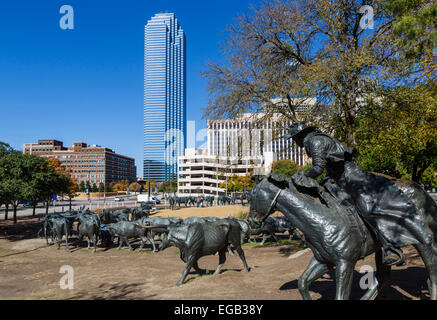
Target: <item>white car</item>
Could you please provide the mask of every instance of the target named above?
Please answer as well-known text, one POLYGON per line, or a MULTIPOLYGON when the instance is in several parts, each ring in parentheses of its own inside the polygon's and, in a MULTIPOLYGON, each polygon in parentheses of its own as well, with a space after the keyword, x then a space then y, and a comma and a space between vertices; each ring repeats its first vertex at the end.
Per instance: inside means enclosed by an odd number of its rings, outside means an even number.
POLYGON ((124 198, 119 196, 117 196, 117 198, 116 196, 114 200, 118 202, 124 201, 124 198))
POLYGON ((159 204, 162 202, 159 199, 154 196, 151 196, 149 200, 149 198, 147 194, 142 194, 137 196, 137 201, 140 202, 153 202, 155 204, 159 204))

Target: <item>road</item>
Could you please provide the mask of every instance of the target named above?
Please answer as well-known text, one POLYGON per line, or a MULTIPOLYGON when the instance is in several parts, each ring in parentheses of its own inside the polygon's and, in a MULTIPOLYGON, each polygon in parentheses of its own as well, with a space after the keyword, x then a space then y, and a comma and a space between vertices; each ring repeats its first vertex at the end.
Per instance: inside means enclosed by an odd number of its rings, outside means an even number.
MULTIPOLYGON (((105 199, 92 199, 89 201, 82 199, 72 200, 72 210, 78 210, 82 205, 91 210, 95 210, 101 208, 131 207, 140 207, 139 203, 135 200, 115 201, 115 197, 108 197, 105 199)), ((69 209, 69 200, 62 201, 57 199, 49 208, 49 213, 58 213, 66 211, 69 209)), ((23 208, 21 205, 17 210, 17 215, 18 219, 25 216, 31 216, 33 213, 33 208, 29 207, 23 208)), ((46 208, 40 205, 36 209, 35 214, 45 214, 46 208)), ((9 208, 8 217, 12 219, 13 213, 13 208, 10 206, 9 208)), ((4 219, 4 207, 2 207, 0 211, 0 219, 4 219)))

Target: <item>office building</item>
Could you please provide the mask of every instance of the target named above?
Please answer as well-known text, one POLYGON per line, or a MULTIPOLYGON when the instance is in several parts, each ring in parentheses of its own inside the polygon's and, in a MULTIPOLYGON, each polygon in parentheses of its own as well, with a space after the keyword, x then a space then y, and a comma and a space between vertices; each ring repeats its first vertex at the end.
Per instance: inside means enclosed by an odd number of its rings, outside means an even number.
POLYGON ((63 142, 51 139, 47 140, 38 140, 37 144, 28 143, 23 145, 23 153, 28 154, 33 154, 49 158, 57 158, 65 168, 70 170, 71 177, 77 179, 78 183, 84 182, 88 182, 92 185, 93 184, 116 182, 123 180, 136 181, 136 168, 134 159, 116 153, 111 149, 95 145, 90 146, 82 142, 77 142, 71 147, 64 147, 63 142))
POLYGON ((183 155, 186 144, 186 41, 184 32, 173 13, 161 13, 153 16, 147 23, 145 27, 144 68, 144 155, 143 174, 145 179, 149 178, 161 182, 171 179, 175 179, 177 175, 177 157, 183 155))

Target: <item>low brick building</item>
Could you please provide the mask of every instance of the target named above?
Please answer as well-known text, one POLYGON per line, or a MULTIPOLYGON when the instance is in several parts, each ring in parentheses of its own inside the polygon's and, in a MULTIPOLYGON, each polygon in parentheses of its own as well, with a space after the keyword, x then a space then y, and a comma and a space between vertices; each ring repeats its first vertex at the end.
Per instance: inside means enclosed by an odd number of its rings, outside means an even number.
POLYGON ((23 153, 28 154, 34 154, 45 157, 59 159, 66 168, 71 170, 71 176, 77 179, 78 183, 90 181, 90 184, 94 184, 115 182, 126 179, 132 181, 136 181, 136 168, 134 159, 116 153, 111 149, 95 145, 90 146, 85 143, 81 142, 74 143, 73 147, 64 147, 62 141, 53 140, 38 140, 38 144, 23 144, 23 153))

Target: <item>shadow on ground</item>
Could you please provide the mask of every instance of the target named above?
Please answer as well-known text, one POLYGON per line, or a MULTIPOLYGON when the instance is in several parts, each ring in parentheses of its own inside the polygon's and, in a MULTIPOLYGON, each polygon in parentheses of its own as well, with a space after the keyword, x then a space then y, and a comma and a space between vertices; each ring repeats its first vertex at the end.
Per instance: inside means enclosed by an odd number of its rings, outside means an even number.
POLYGON ((38 237, 38 232, 42 227, 45 214, 37 214, 34 216, 25 216, 20 218, 17 224, 13 224, 12 218, 8 220, 0 220, 0 238, 2 238, 11 241, 17 241, 29 239, 33 239, 38 237))
MULTIPOLYGON (((411 296, 418 296, 422 299, 429 299, 429 293, 426 285, 427 273, 426 269, 423 267, 415 267, 415 266, 400 270, 392 270, 390 282, 386 286, 376 300, 412 300, 411 296), (414 282, 410 280, 414 278, 414 282)), ((321 300, 331 300, 335 298, 335 271, 331 271, 322 278, 314 282, 310 287, 310 291, 315 292, 321 295, 321 300)), ((361 289, 359 285, 360 280, 364 274, 354 271, 353 282, 350 299, 353 300, 358 300, 364 295, 365 290, 361 289)), ((298 281, 296 280, 283 284, 279 289, 282 290, 293 290, 298 289, 298 281)))
MULTIPOLYGON (((117 283, 105 283, 98 286, 98 292, 85 293, 79 294, 68 299, 73 300, 82 299, 97 300, 106 300, 127 299, 131 299, 130 295, 138 295, 138 292, 144 284, 142 283, 123 283, 119 282, 117 283)), ((141 297, 141 299, 152 299, 157 295, 149 295, 147 296, 141 297)))

